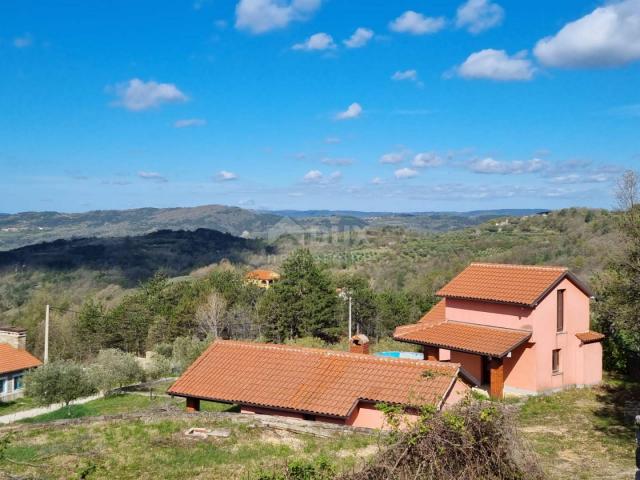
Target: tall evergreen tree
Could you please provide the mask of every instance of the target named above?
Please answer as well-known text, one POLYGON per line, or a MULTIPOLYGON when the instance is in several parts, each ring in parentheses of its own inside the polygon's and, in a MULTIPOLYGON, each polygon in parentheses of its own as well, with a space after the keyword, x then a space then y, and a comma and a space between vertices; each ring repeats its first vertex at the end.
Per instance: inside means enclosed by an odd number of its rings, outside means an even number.
POLYGON ((260 301, 259 310, 263 326, 263 332, 268 339, 282 341, 286 339, 308 336, 314 336, 324 338, 335 338, 338 334, 337 310, 338 298, 328 276, 315 261, 308 249, 301 249, 292 253, 283 264, 283 275, 281 280, 274 285, 260 301))

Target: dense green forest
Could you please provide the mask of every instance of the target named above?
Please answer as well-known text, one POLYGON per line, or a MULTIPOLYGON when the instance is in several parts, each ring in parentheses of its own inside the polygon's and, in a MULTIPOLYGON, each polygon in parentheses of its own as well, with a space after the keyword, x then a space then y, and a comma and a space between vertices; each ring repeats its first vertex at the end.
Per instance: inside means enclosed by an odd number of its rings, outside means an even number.
POLYGON ((29 328, 29 346, 38 354, 42 352, 44 304, 53 304, 51 355, 61 358, 89 358, 102 348, 117 348, 140 354, 186 337, 208 338, 215 333, 224 337, 288 341, 311 336, 332 344, 346 335, 346 303, 337 297, 335 288, 347 288, 352 292, 354 320, 359 329, 375 339, 385 339, 396 325, 414 321, 435 302, 434 292, 471 261, 483 261, 566 265, 586 281, 597 286, 602 272, 624 248, 618 226, 622 214, 601 210, 572 208, 544 214, 495 219, 474 227, 442 233, 427 233, 392 227, 282 235, 269 245, 208 231, 192 232, 164 232, 125 239, 109 239, 102 258, 92 248, 84 249, 86 241, 62 241, 58 252, 67 263, 56 263, 54 243, 34 247, 36 255, 8 252, 20 261, 7 261, 0 277, 0 323, 18 324, 29 328), (272 268, 283 273, 283 281, 267 292, 244 283, 243 276, 248 269, 258 266, 272 268), (131 277, 128 268, 139 273, 131 277))

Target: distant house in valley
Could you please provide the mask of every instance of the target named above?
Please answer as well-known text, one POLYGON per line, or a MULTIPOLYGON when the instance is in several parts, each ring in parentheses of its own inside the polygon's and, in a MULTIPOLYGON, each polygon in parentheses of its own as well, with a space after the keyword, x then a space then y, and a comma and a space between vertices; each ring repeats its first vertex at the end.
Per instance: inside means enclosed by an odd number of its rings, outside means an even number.
POLYGON ((26 330, 18 327, 0 327, 0 401, 11 401, 22 396, 24 384, 23 380, 24 374, 28 370, 42 365, 41 361, 26 351, 26 330))
POLYGON ((587 286, 564 267, 552 267, 473 263, 436 293, 443 299, 417 323, 399 327, 393 332, 396 340, 423 346, 425 359, 454 362, 460 364, 476 385, 487 385, 491 396, 499 398, 506 392, 521 394, 532 394, 560 389, 564 387, 597 384, 602 380, 602 334, 590 331, 590 300, 593 295, 587 286))
POLYGON ((257 269, 247 273, 245 276, 246 281, 254 284, 259 287, 267 289, 271 287, 274 283, 280 280, 280 275, 276 272, 269 270, 261 269, 257 269))
POLYGON ((470 386, 459 378, 460 369, 458 364, 429 361, 385 358, 368 355, 368 340, 360 334, 351 340, 351 352, 343 352, 282 345, 231 341, 215 341, 168 390, 169 394, 186 398, 187 410, 199 410, 201 400, 239 404, 243 413, 268 414, 372 428, 381 428, 385 425, 383 413, 375 407, 378 402, 405 406, 406 419, 410 420, 417 414, 416 405, 430 404, 439 409, 456 402, 468 392, 470 386))

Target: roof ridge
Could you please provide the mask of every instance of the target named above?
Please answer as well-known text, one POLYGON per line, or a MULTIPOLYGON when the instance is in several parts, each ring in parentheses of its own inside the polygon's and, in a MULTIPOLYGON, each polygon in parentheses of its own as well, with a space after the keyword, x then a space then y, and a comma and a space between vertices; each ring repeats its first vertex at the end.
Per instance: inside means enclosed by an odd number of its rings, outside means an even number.
POLYGON ((381 363, 404 364, 413 364, 417 366, 442 367, 455 367, 457 363, 426 360, 421 360, 402 358, 383 357, 374 355, 317 348, 293 346, 284 344, 272 344, 266 343, 231 340, 217 340, 213 343, 226 344, 233 344, 250 348, 263 349, 270 349, 285 350, 309 354, 314 353, 323 355, 350 358, 362 361, 373 360, 381 363))
POLYGON ((559 271, 569 271, 568 267, 556 265, 533 265, 519 264, 501 263, 479 262, 473 262, 469 265, 472 266, 497 267, 503 268, 524 269, 538 270, 559 271))

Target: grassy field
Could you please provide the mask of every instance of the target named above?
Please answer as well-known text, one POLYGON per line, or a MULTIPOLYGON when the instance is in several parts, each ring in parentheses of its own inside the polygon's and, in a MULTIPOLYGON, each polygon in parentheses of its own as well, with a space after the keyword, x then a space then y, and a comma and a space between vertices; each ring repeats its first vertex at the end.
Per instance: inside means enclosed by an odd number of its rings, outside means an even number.
POLYGON ((17 412, 34 408, 38 407, 34 400, 27 398, 20 398, 16 400, 8 402, 0 402, 0 416, 12 414, 17 412))
POLYGON ((531 398, 526 401, 520 410, 519 419, 521 430, 539 455, 544 469, 552 479, 634 479, 635 469, 635 439, 633 423, 628 411, 639 408, 640 385, 616 380, 610 380, 601 387, 590 389, 574 389, 551 395, 531 398))
MULTIPOLYGON (((0 480, 3 472, 30 478, 102 478, 108 473, 114 479, 145 478, 254 478, 261 469, 270 470, 296 459, 316 460, 326 456, 340 469, 349 469, 377 451, 378 437, 354 435, 328 439, 282 431, 276 431, 208 418, 198 418, 196 426, 231 429, 232 437, 202 441, 187 439, 182 432, 195 424, 187 419, 122 420, 49 428, 46 422, 60 419, 124 413, 161 411, 183 406, 183 400, 165 397, 128 394, 108 397, 31 419, 29 423, 42 422, 42 426, 6 435, 0 434, 0 480)), ((634 477, 634 432, 630 414, 640 397, 640 385, 610 378, 602 387, 590 389, 574 389, 550 395, 530 398, 519 404, 518 422, 520 430, 540 457, 541 464, 551 479, 625 479, 634 477)), ((234 408, 224 404, 201 402, 204 411, 227 411, 234 408)))
POLYGON ((193 420, 186 419, 124 420, 76 425, 49 429, 44 422, 41 428, 30 429, 2 437, 8 442, 0 450, 0 479, 3 471, 22 478, 72 479, 77 478, 148 479, 218 478, 233 479, 255 478, 259 472, 277 470, 289 461, 304 459, 312 461, 327 457, 339 469, 350 468, 368 454, 374 453, 377 437, 355 434, 326 438, 234 423, 227 420, 200 417, 193 420), (183 432, 193 426, 209 428, 229 428, 231 437, 200 440, 188 439, 183 432))

